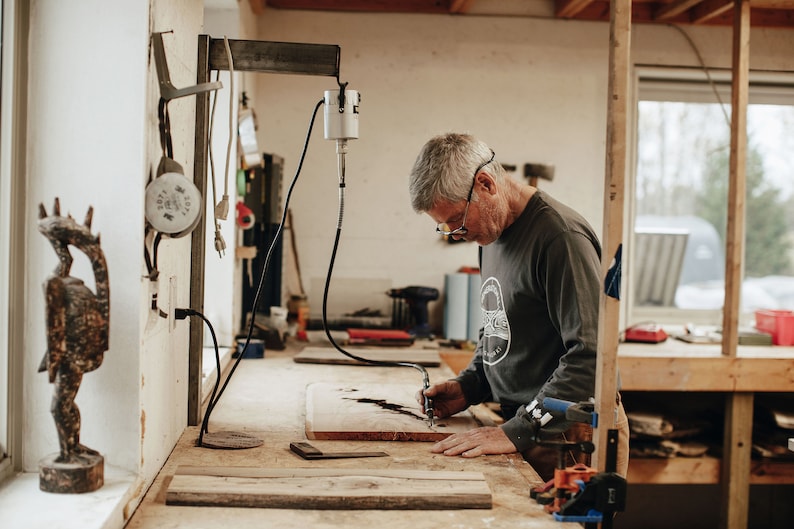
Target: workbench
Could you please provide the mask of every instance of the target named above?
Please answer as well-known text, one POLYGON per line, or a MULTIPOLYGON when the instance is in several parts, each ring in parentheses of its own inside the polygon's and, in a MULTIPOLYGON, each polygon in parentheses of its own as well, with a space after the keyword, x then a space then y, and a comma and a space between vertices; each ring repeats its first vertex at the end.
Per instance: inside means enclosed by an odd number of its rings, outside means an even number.
MULTIPOLYGON (((126 527, 134 529, 233 527, 239 529, 268 527, 293 528, 409 527, 413 529, 436 528, 516 528, 559 529, 582 526, 578 524, 556 522, 529 494, 530 488, 542 482, 534 471, 518 454, 489 456, 467 459, 430 453, 432 443, 426 442, 310 440, 311 444, 324 452, 343 451, 384 451, 388 457, 315 460, 304 460, 289 450, 290 441, 305 441, 305 398, 307 385, 318 382, 373 383, 412 383, 421 388, 421 376, 416 369, 401 367, 311 364, 294 362, 295 346, 288 346, 286 351, 267 351, 263 359, 243 359, 211 417, 209 432, 238 431, 260 437, 264 442, 260 447, 238 450, 220 450, 197 447, 198 427, 188 427, 126 527), (169 483, 180 466, 339 469, 392 469, 396 470, 482 472, 492 493, 493 507, 488 509, 424 510, 324 510, 168 505, 165 500, 169 483)), ((440 367, 428 367, 431 383, 449 378, 453 373, 443 362, 440 367)))

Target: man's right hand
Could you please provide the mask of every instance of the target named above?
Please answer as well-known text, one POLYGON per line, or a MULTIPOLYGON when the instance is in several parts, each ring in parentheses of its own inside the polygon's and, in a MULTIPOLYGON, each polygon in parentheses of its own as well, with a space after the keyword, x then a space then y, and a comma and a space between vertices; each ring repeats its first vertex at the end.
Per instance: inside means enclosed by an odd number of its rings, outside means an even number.
POLYGON ((433 406, 436 417, 441 418, 448 417, 466 409, 468 405, 459 382, 455 381, 447 381, 432 385, 428 389, 417 391, 416 398, 422 408, 422 412, 425 413, 424 404, 424 397, 426 396, 433 400, 433 406))

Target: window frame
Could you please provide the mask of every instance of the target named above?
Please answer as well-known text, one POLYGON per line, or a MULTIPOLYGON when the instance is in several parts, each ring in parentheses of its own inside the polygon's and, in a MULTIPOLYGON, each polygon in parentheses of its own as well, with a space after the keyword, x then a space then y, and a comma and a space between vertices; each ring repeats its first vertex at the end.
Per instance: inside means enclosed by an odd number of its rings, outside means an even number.
POLYGON ((0 38, 2 42, 0 60, 0 336, 4 337, 0 347, 0 428, 0 481, 22 470, 23 430, 22 381, 24 321, 24 243, 26 122, 27 104, 27 45, 29 22, 29 3, 15 0, 0 0, 0 38))
MULTIPOLYGON (((731 69, 704 69, 692 67, 668 67, 637 65, 634 69, 634 92, 635 104, 633 110, 631 137, 631 173, 626 191, 628 199, 626 221, 629 244, 629 266, 625 268, 630 271, 635 258, 634 253, 635 244, 634 240, 636 211, 636 190, 638 173, 639 111, 639 101, 711 102, 724 105, 729 117, 731 101, 731 69)), ((623 285, 628 291, 625 314, 626 326, 647 322, 674 324, 722 325, 722 309, 684 309, 672 307, 635 306, 634 290, 631 284, 632 278, 630 272, 623 285)), ((787 72, 765 71, 750 71, 749 82, 748 104, 794 105, 794 74, 787 72)))

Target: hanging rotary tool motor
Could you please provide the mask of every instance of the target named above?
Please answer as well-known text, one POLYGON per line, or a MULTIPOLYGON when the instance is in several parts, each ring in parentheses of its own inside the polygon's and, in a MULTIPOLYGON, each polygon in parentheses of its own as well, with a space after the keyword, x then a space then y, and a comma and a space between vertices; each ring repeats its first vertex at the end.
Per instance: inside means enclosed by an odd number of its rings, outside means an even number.
MULTIPOLYGON (((336 235, 328 270, 323 297, 322 316, 323 326, 326 334, 332 345, 341 353, 360 362, 384 366, 399 366, 416 368, 422 374, 424 390, 429 388, 429 376, 425 368, 419 364, 407 362, 388 362, 372 360, 355 355, 343 349, 334 339, 328 327, 327 320, 327 301, 330 281, 341 232, 344 209, 346 158, 348 147, 348 140, 359 138, 359 113, 360 95, 356 90, 347 90, 347 83, 340 83, 338 90, 324 91, 324 116, 325 120, 324 133, 325 139, 336 141, 337 162, 339 183, 339 210, 336 235)), ((425 397, 424 407, 428 418, 429 426, 434 426, 435 418, 432 399, 425 397)))

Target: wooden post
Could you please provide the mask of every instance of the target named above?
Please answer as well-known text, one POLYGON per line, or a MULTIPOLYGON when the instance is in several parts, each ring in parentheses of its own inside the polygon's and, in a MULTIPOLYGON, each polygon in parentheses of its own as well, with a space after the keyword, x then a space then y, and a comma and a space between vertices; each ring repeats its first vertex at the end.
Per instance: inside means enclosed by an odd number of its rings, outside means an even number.
MULTIPOLYGON (((209 130, 209 92, 196 94, 196 122, 194 146, 194 166, 193 181, 202 194, 202 212, 206 212, 208 152, 209 146, 208 134, 209 130)), ((201 395, 203 340, 203 324, 190 322, 189 340, 188 397, 187 422, 191 427, 201 423, 201 395)), ((191 237, 190 307, 202 314, 204 309, 204 290, 206 218, 203 213, 200 220, 191 237)), ((210 78, 209 59, 209 37, 205 35, 198 35, 197 84, 209 82, 210 78)))
MULTIPOLYGON (((749 77, 750 0, 736 0, 734 4, 733 27, 732 102, 728 206, 727 211, 725 296, 723 310, 723 338, 722 351, 724 356, 737 357, 738 327, 744 249, 747 129, 746 124, 749 77)), ((721 520, 720 528, 728 529, 738 529, 747 527, 749 507, 749 488, 753 409, 753 392, 731 393, 726 397, 724 442, 722 463, 721 520)))
MULTIPOLYGON (((607 133, 603 231, 602 238, 602 277, 606 277, 615 257, 622 245, 625 177, 627 162, 627 119, 630 96, 629 85, 631 30, 631 0, 611 0, 610 10, 609 80, 607 110, 607 133)), ((620 300, 610 296, 602 288, 600 306, 598 360, 596 374, 595 407, 600 423, 593 433, 596 447, 592 464, 601 471, 605 469, 608 430, 616 427, 617 353, 619 338, 619 320, 620 300)))

